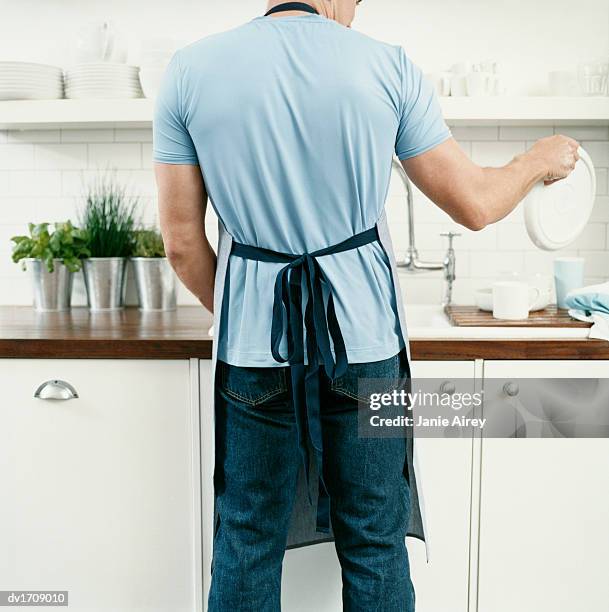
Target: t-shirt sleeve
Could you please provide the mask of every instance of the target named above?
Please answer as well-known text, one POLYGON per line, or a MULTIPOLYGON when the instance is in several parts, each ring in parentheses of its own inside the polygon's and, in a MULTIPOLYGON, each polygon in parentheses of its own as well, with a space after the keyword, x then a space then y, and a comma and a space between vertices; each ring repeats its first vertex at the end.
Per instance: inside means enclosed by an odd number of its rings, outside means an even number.
POLYGON ((404 50, 399 48, 401 71, 401 103, 399 125, 396 140, 395 151, 398 158, 402 160, 419 155, 435 147, 451 137, 451 133, 443 118, 439 101, 434 87, 423 75, 421 69, 408 58, 404 50))
POLYGON ((185 123, 182 102, 182 84, 179 51, 173 57, 165 73, 156 99, 153 122, 153 161, 170 164, 178 164, 199 165, 198 157, 193 143, 185 123))

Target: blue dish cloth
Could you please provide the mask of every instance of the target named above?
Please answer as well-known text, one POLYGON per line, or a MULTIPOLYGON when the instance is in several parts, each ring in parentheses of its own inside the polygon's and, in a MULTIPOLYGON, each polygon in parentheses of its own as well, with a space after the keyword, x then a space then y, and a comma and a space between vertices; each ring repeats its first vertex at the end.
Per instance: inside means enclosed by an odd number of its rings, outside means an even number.
POLYGON ((569 314, 576 319, 593 323, 589 337, 597 339, 603 339, 609 341, 609 281, 596 285, 585 287, 569 292, 565 300, 566 304, 569 309, 569 314))

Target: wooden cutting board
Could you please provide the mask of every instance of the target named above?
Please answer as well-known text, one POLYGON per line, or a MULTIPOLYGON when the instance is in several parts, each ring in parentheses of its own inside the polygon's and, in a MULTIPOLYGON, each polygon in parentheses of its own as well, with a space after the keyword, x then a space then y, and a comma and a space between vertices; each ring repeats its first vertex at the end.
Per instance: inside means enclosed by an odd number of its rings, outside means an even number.
POLYGON ((586 328, 591 327, 591 323, 579 321, 570 317, 566 310, 560 310, 554 305, 539 311, 531 312, 528 319, 514 321, 494 319, 491 312, 481 310, 476 306, 469 306, 451 305, 445 307, 445 311, 450 321, 454 326, 467 327, 557 327, 586 328))

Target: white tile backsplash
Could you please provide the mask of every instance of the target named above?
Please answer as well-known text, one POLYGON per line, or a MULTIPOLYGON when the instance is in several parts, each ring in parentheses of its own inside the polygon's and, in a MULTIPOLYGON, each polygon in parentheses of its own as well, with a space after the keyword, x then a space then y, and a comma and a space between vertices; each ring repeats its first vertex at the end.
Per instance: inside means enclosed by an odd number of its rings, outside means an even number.
POLYGON ((474 278, 481 278, 492 277, 503 271, 509 271, 520 272, 524 271, 524 252, 517 252, 499 251, 496 250, 492 251, 482 251, 470 257, 470 276, 474 278))
POLYGON ((33 219, 37 216, 38 203, 38 199, 33 198, 0 197, 0 215, 4 222, 9 223, 19 223, 24 217, 28 219, 33 219))
POLYGON ((581 250, 585 250, 606 249, 606 224, 602 223, 594 223, 590 222, 582 232, 575 242, 571 246, 576 249, 581 250))
POLYGON ((115 142, 138 142, 143 143, 152 142, 152 130, 144 128, 136 129, 130 129, 115 129, 115 142))
MULTIPOLYGON (((10 236, 27 233, 27 221, 57 221, 72 218, 75 222, 87 184, 98 175, 98 170, 115 169, 117 178, 126 185, 128 194, 140 197, 140 212, 145 223, 155 223, 157 217, 156 192, 152 167, 151 129, 66 129, 59 131, 0 131, 0 303, 31 304, 31 290, 28 275, 10 260, 10 236)), ((541 252, 529 241, 524 225, 522 205, 500 222, 477 233, 458 226, 415 187, 414 193, 417 246, 421 259, 441 261, 445 255, 446 239, 439 235, 449 229, 463 234, 455 240, 458 272, 453 296, 457 303, 472 303, 474 288, 490 285, 497 274, 504 270, 552 273, 552 262, 556 256, 580 255, 586 257, 586 283, 609 279, 609 129, 605 126, 579 126, 563 128, 504 126, 462 127, 452 127, 453 135, 477 163, 487 166, 504 164, 537 138, 554 133, 566 133, 580 140, 594 158, 597 172, 597 195, 592 220, 580 238, 572 245, 558 252, 541 252)), ((400 180, 393 175, 386 206, 397 256, 402 257, 408 243, 407 211, 404 189, 400 180)), ((409 303, 438 303, 444 295, 444 280, 439 272, 410 276, 400 273, 409 303)), ((184 287, 180 287, 178 301, 183 304, 197 304, 197 300, 184 287)), ((75 284, 75 304, 84 304, 84 288, 79 274, 75 284)), ((217 231, 215 216, 209 211, 206 223, 212 242, 216 239, 217 231)), ((133 301, 133 285, 129 286, 128 294, 133 301)))
POLYGON ((609 223, 609 196, 597 196, 595 200, 593 211, 591 217, 591 222, 602 222, 609 223))
POLYGON ((482 140, 494 141, 498 139, 498 132, 499 128, 496 126, 452 126, 451 131, 454 138, 461 141, 484 141, 482 140))
POLYGON ((579 255, 585 258, 585 274, 588 276, 601 277, 607 280, 609 277, 609 251, 580 250, 579 255))
POLYGON ((609 141, 609 126, 557 126, 554 130, 556 134, 563 134, 571 137, 579 141, 588 141, 590 140, 609 141))
POLYGON ((602 167, 609 167, 609 142, 603 141, 582 140, 580 143, 589 154, 595 166, 602 167))
POLYGON ((35 168, 41 170, 83 169, 87 167, 87 144, 35 144, 35 168))
POLYGON ((152 168, 152 143, 153 142, 149 141, 142 144, 141 147, 142 164, 142 168, 152 168))
POLYGON ((9 130, 7 133, 6 142, 11 143, 25 143, 29 144, 34 143, 58 143, 60 140, 60 130, 9 130))
POLYGON ((92 143, 88 145, 88 169, 106 169, 110 164, 113 168, 122 169, 129 169, 140 168, 142 163, 141 146, 139 143, 92 143))
POLYGON ((500 126, 499 131, 499 139, 509 141, 522 141, 535 140, 554 135, 553 126, 500 126))
POLYGON ((61 174, 56 170, 13 170, 6 173, 8 182, 8 195, 15 196, 36 196, 42 199, 61 195, 61 174))
POLYGON ((609 190, 608 177, 609 173, 606 168, 597 168, 596 171, 597 187, 596 191, 597 195, 606 195, 609 190))
POLYGON ((497 141, 472 142, 471 154, 473 161, 481 165, 492 166, 500 166, 509 162, 515 156, 525 151, 525 142, 521 141, 497 141))
POLYGON ((30 144, 0 144, 0 168, 4 170, 19 169, 30 169, 34 167, 34 145, 30 144))
POLYGON ((63 129, 61 132, 61 142, 68 143, 86 143, 109 142, 114 142, 114 129, 63 129))
POLYGON ((10 189, 9 184, 9 172, 5 171, 0 171, 0 196, 9 194, 10 189))

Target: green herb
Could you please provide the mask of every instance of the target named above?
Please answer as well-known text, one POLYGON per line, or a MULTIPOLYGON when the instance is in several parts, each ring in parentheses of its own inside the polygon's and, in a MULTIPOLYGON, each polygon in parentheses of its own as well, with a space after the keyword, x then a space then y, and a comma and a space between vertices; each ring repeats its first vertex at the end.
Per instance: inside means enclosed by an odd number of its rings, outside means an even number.
POLYGON ((156 258, 161 258, 166 256, 162 237, 158 231, 141 229, 134 232, 134 240, 133 257, 156 258))
MULTIPOLYGON (((13 261, 17 262, 26 258, 35 258, 44 261, 49 272, 54 272, 54 259, 61 259, 64 265, 72 272, 78 271, 82 265, 82 258, 89 256, 90 252, 88 248, 88 236, 86 231, 73 226, 70 221, 55 223, 53 232, 49 233, 49 223, 34 224, 28 223, 30 236, 15 236, 10 239, 14 242, 12 257, 13 261)), ((22 261, 22 268, 25 269, 25 261, 22 261)))
POLYGON ((138 205, 138 199, 126 196, 124 187, 119 184, 113 173, 106 173, 90 186, 80 221, 89 234, 91 257, 127 257, 131 255, 133 247, 133 228, 135 224, 135 212, 138 205))

